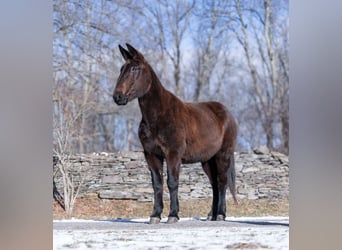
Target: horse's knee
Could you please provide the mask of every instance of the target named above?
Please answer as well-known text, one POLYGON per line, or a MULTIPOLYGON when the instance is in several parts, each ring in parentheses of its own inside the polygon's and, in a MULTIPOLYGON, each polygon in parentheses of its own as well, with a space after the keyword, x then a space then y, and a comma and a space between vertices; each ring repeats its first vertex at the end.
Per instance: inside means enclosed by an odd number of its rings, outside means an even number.
POLYGON ((178 189, 179 183, 178 179, 174 178, 170 177, 172 178, 169 177, 167 181, 167 183, 169 190, 174 190, 178 189))
POLYGON ((179 181, 179 171, 175 170, 168 170, 168 174, 167 183, 168 187, 170 190, 174 190, 178 189, 179 181))

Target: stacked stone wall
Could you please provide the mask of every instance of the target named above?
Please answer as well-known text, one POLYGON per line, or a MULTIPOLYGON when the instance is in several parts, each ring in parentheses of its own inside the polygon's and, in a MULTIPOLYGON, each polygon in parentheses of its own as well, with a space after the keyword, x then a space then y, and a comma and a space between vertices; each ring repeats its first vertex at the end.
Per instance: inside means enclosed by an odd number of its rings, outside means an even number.
MULTIPOLYGON (((74 180, 76 187, 81 180, 82 183, 79 196, 83 196, 91 193, 96 194, 103 199, 130 199, 140 201, 152 201, 153 193, 150 174, 143 156, 142 152, 120 152, 118 153, 107 153, 80 155, 76 155, 67 157, 67 165, 74 180)), ((235 154, 236 180, 238 199, 264 199, 289 198, 289 164, 288 157, 278 152, 271 152, 263 153, 259 151, 257 153, 251 152, 240 152, 235 154)), ((203 170, 200 163, 194 164, 183 164, 180 173, 179 198, 183 200, 192 199, 199 199, 212 197, 212 192, 208 179, 203 170)), ((61 174, 57 171, 58 158, 54 155, 54 184, 61 194, 64 186, 61 174)), ((166 184, 164 184, 164 196, 167 200, 169 196, 166 184)), ((164 183, 166 183, 166 167, 164 164, 164 183)), ((228 199, 231 195, 227 191, 228 199)))

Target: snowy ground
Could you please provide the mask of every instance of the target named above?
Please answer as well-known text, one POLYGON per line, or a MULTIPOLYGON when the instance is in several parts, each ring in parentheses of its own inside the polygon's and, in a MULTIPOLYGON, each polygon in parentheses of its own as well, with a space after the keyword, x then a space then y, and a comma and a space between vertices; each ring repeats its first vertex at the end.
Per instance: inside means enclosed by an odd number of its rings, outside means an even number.
POLYGON ((204 218, 185 218, 174 224, 165 224, 166 219, 163 219, 161 224, 155 225, 151 225, 147 224, 148 219, 125 219, 101 221, 85 220, 68 220, 54 221, 53 226, 53 249, 160 249, 270 249, 289 249, 289 221, 288 217, 242 217, 236 218, 228 217, 224 222, 213 222, 205 221, 204 218))

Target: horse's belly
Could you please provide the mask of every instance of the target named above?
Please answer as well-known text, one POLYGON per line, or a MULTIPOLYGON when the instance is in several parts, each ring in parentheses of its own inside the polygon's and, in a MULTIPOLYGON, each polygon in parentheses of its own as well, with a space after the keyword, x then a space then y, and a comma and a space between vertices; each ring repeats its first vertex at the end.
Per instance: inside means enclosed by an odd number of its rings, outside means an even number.
POLYGON ((221 145, 217 140, 216 143, 208 144, 206 146, 198 145, 192 145, 191 147, 187 147, 184 155, 182 158, 182 162, 185 163, 205 162, 212 158, 220 149, 221 145))

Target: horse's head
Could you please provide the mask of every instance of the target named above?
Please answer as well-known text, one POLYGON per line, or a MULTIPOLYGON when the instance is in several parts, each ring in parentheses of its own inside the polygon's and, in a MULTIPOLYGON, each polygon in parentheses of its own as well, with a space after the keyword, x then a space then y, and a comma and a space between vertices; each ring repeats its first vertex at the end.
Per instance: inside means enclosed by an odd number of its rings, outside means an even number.
POLYGON ((125 60, 125 62, 121 68, 120 72, 113 95, 114 102, 119 105, 126 105, 130 101, 136 98, 142 97, 149 89, 151 84, 151 74, 148 63, 144 59, 143 55, 130 45, 126 43, 128 51, 119 45, 120 52, 125 60))

